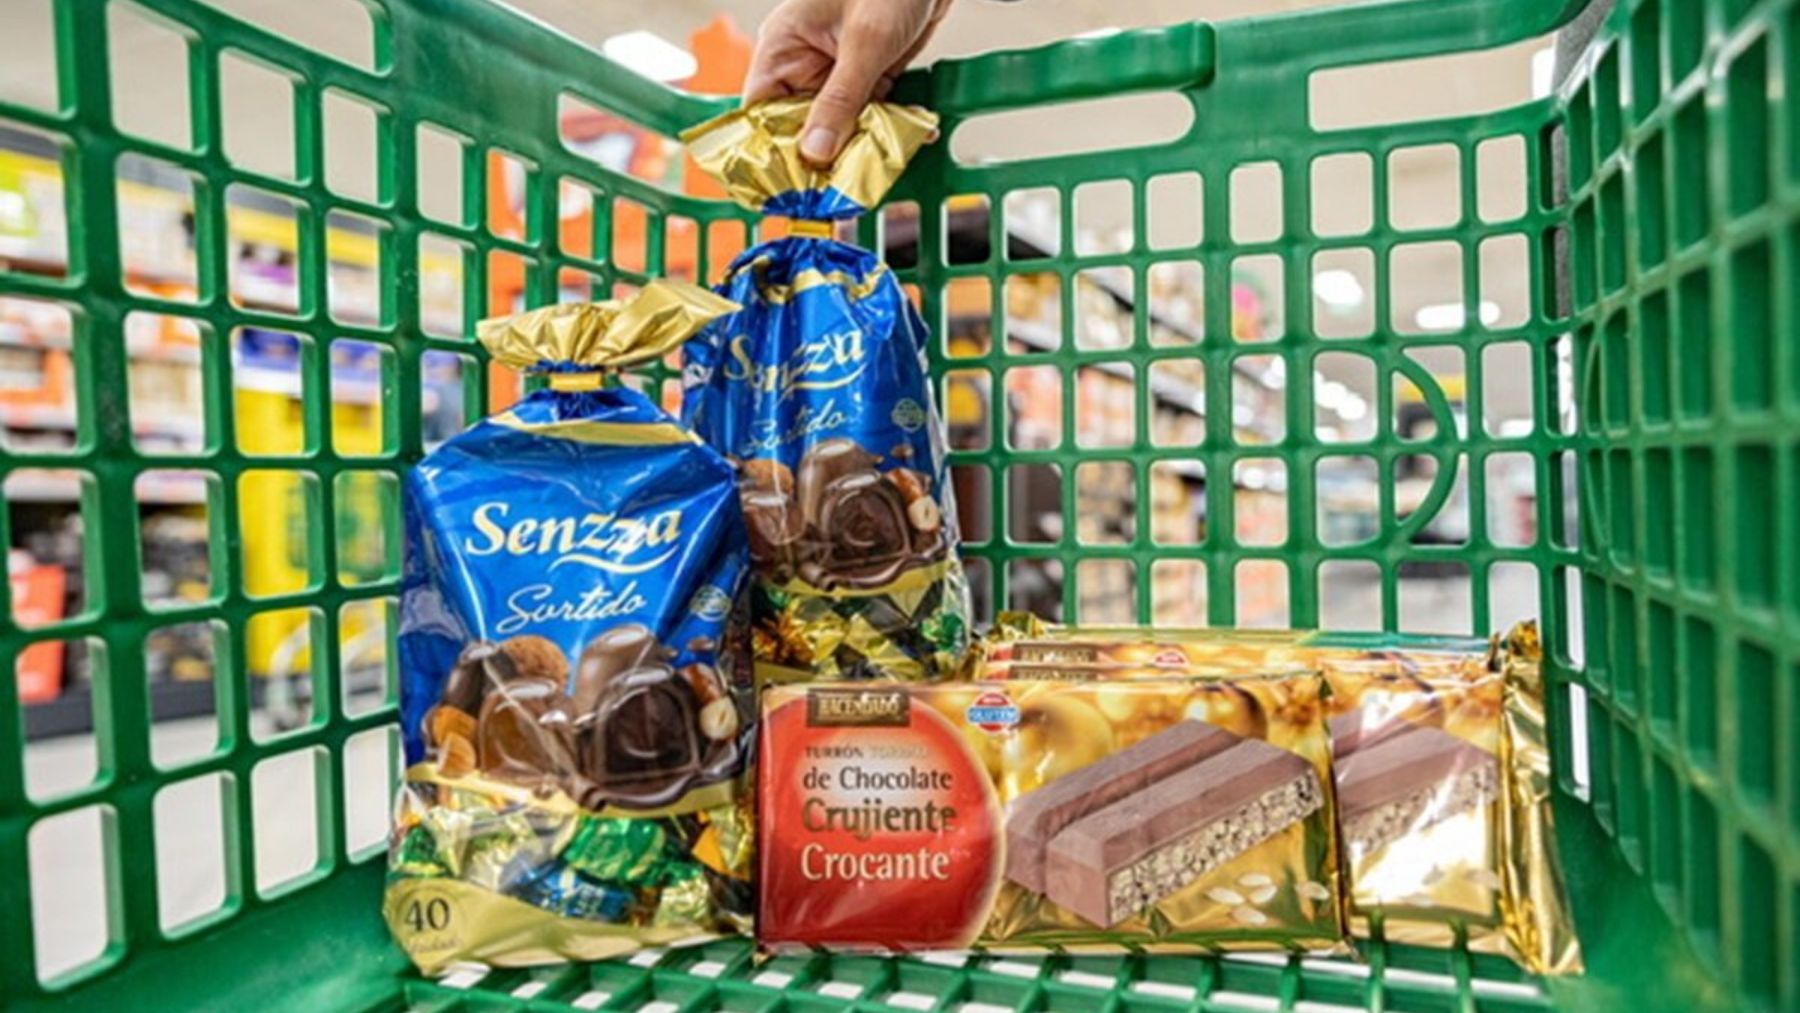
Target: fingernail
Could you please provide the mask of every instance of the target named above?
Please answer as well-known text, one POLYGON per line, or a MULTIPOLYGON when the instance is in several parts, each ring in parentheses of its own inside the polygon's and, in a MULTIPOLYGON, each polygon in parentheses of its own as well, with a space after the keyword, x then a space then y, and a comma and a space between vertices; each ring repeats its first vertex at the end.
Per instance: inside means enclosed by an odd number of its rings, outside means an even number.
POLYGON ((806 132, 801 141, 801 152, 807 159, 821 163, 828 162, 835 156, 837 135, 835 131, 824 127, 815 127, 806 132))

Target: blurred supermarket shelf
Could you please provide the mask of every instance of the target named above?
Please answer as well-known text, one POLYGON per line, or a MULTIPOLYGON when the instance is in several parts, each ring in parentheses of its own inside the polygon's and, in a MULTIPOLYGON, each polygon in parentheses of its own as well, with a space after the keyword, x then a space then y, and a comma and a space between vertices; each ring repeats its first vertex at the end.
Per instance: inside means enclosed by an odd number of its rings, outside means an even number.
MULTIPOLYGON (((7 502, 66 503, 79 502, 84 480, 81 472, 32 470, 15 472, 8 476, 3 489, 7 502)), ((141 477, 135 485, 137 502, 147 504, 184 505, 205 505, 208 501, 206 480, 200 473, 184 472, 150 472, 141 477)))

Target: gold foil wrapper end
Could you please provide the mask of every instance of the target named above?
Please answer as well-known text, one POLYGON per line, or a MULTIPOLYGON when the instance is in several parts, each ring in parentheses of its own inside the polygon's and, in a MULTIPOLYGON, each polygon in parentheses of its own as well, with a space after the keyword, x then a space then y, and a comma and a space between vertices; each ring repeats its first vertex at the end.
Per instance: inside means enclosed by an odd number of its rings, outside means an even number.
POLYGON ((694 284, 656 279, 628 299, 547 306, 518 315, 481 321, 477 328, 478 337, 495 359, 514 369, 531 370, 552 362, 600 370, 616 370, 663 357, 713 320, 737 310, 739 305, 694 284))
POLYGON ((902 173, 913 155, 936 135, 937 116, 922 108, 877 102, 865 106, 851 135, 830 169, 815 168, 799 154, 800 135, 813 102, 810 96, 772 100, 730 112, 686 130, 680 137, 699 166, 722 183, 735 202, 760 212, 768 201, 784 193, 835 189, 866 210, 874 208, 902 173))
POLYGON ((1522 964, 1532 973, 1548 975, 1574 974, 1583 971, 1580 947, 1574 931, 1564 881, 1555 849, 1551 807, 1551 770, 1547 736, 1541 644, 1536 623, 1522 623, 1506 635, 1501 660, 1505 683, 1501 754, 1507 794, 1501 809, 1502 869, 1501 918, 1509 940, 1522 964))

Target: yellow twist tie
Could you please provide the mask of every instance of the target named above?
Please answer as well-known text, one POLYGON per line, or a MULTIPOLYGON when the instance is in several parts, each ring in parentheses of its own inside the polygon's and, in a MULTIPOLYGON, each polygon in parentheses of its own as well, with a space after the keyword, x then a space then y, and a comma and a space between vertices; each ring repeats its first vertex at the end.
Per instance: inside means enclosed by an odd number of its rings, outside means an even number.
POLYGON ((791 219, 790 236, 823 239, 833 238, 834 233, 834 223, 828 220, 791 219))
POLYGON ((606 374, 602 372, 584 372, 580 373, 558 373, 548 374, 550 390, 564 392, 585 392, 598 390, 603 388, 606 374))

